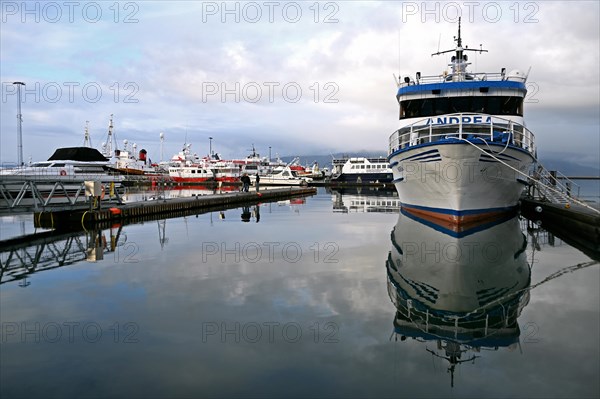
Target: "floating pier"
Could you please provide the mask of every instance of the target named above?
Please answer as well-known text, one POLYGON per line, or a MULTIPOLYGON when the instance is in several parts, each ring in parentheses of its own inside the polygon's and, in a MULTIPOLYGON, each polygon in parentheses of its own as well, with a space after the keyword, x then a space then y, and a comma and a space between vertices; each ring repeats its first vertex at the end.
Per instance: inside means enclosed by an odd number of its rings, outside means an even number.
POLYGON ((368 187, 383 188, 393 190, 395 190, 395 185, 391 181, 385 182, 353 182, 349 181, 347 182, 343 181, 321 180, 312 181, 307 184, 310 186, 314 186, 318 187, 321 186, 329 187, 334 189, 339 188, 345 188, 368 187))
POLYGON ((239 192, 199 196, 195 196, 190 198, 162 199, 116 205, 102 209, 85 210, 81 209, 75 210, 48 211, 34 212, 34 224, 36 228, 68 229, 93 227, 97 224, 102 223, 142 218, 146 216, 153 215, 194 212, 200 212, 211 209, 228 208, 234 206, 240 206, 286 199, 293 197, 315 195, 317 188, 290 188, 266 189, 260 192, 239 192))
POLYGON ((578 205, 564 204, 560 204, 528 198, 521 199, 521 212, 523 216, 535 222, 541 222, 541 227, 550 232, 567 243, 581 250, 595 260, 600 260, 600 213, 578 205))

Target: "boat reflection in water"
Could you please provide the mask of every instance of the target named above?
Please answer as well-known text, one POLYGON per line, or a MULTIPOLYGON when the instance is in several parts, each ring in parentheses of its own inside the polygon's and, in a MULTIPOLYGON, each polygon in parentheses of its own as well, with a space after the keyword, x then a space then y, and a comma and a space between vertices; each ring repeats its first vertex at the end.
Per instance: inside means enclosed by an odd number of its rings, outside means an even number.
POLYGON ((517 319, 529 301, 530 269, 526 256, 527 239, 520 229, 518 216, 505 217, 459 230, 418 218, 403 210, 391 234, 392 247, 386 263, 389 295, 396 308, 392 338, 402 341, 411 338, 426 344, 425 350, 434 356, 447 361, 453 387, 455 366, 465 362, 474 362, 481 350, 497 350, 501 347, 513 349, 519 345, 520 330, 517 319))
POLYGON ((400 201, 396 191, 382 189, 375 187, 349 187, 345 188, 335 188, 331 189, 333 208, 333 212, 348 213, 372 212, 393 213, 398 213, 400 210, 400 201))

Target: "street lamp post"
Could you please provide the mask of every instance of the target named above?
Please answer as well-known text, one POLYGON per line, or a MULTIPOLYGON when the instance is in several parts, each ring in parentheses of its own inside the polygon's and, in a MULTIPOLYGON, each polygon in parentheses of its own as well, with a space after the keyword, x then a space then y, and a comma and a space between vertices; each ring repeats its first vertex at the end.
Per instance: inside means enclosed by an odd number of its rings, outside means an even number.
POLYGON ((160 140, 160 162, 163 162, 163 148, 164 136, 164 132, 160 132, 160 136, 159 134, 160 140))
POLYGON ((14 85, 17 85, 17 142, 18 152, 17 150, 18 160, 18 165, 23 167, 23 155, 22 132, 22 124, 21 101, 21 87, 26 84, 22 82, 13 82, 14 85))

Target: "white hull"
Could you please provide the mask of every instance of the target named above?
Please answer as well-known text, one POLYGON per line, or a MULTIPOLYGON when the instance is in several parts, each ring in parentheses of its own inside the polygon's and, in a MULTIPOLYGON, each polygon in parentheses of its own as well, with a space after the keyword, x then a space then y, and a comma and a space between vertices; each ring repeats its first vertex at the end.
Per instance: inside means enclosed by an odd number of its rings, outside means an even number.
POLYGON ((428 145, 412 148, 392 154, 390 161, 394 176, 394 182, 403 208, 455 222, 474 220, 499 212, 506 211, 516 206, 527 183, 527 178, 509 167, 517 169, 526 175, 534 161, 533 157, 528 153, 514 148, 495 145, 489 145, 493 156, 489 155, 489 148, 484 144, 478 144, 479 149, 468 143, 461 142, 428 145), (506 164, 501 163, 493 157, 500 159, 506 164))
MULTIPOLYGON (((287 166, 271 174, 260 176, 259 185, 273 185, 296 186, 306 185, 313 179, 296 176, 298 175, 287 166)), ((255 183, 255 176, 250 175, 251 181, 255 183)))
POLYGON ((262 176, 259 183, 261 185, 272 185, 293 186, 297 186, 306 185, 307 183, 305 179, 287 179, 275 178, 271 178, 267 176, 262 176))

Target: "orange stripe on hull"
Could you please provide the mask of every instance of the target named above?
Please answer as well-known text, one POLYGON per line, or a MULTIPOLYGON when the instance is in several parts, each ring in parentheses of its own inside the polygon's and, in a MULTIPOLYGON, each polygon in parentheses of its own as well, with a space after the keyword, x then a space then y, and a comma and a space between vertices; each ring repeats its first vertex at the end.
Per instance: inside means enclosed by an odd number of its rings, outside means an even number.
POLYGON ((506 215, 514 212, 514 210, 509 210, 493 211, 485 213, 464 215, 458 215, 446 214, 437 212, 414 208, 406 205, 402 205, 402 209, 425 220, 443 227, 458 233, 471 229, 484 222, 490 222, 506 216, 506 215))

